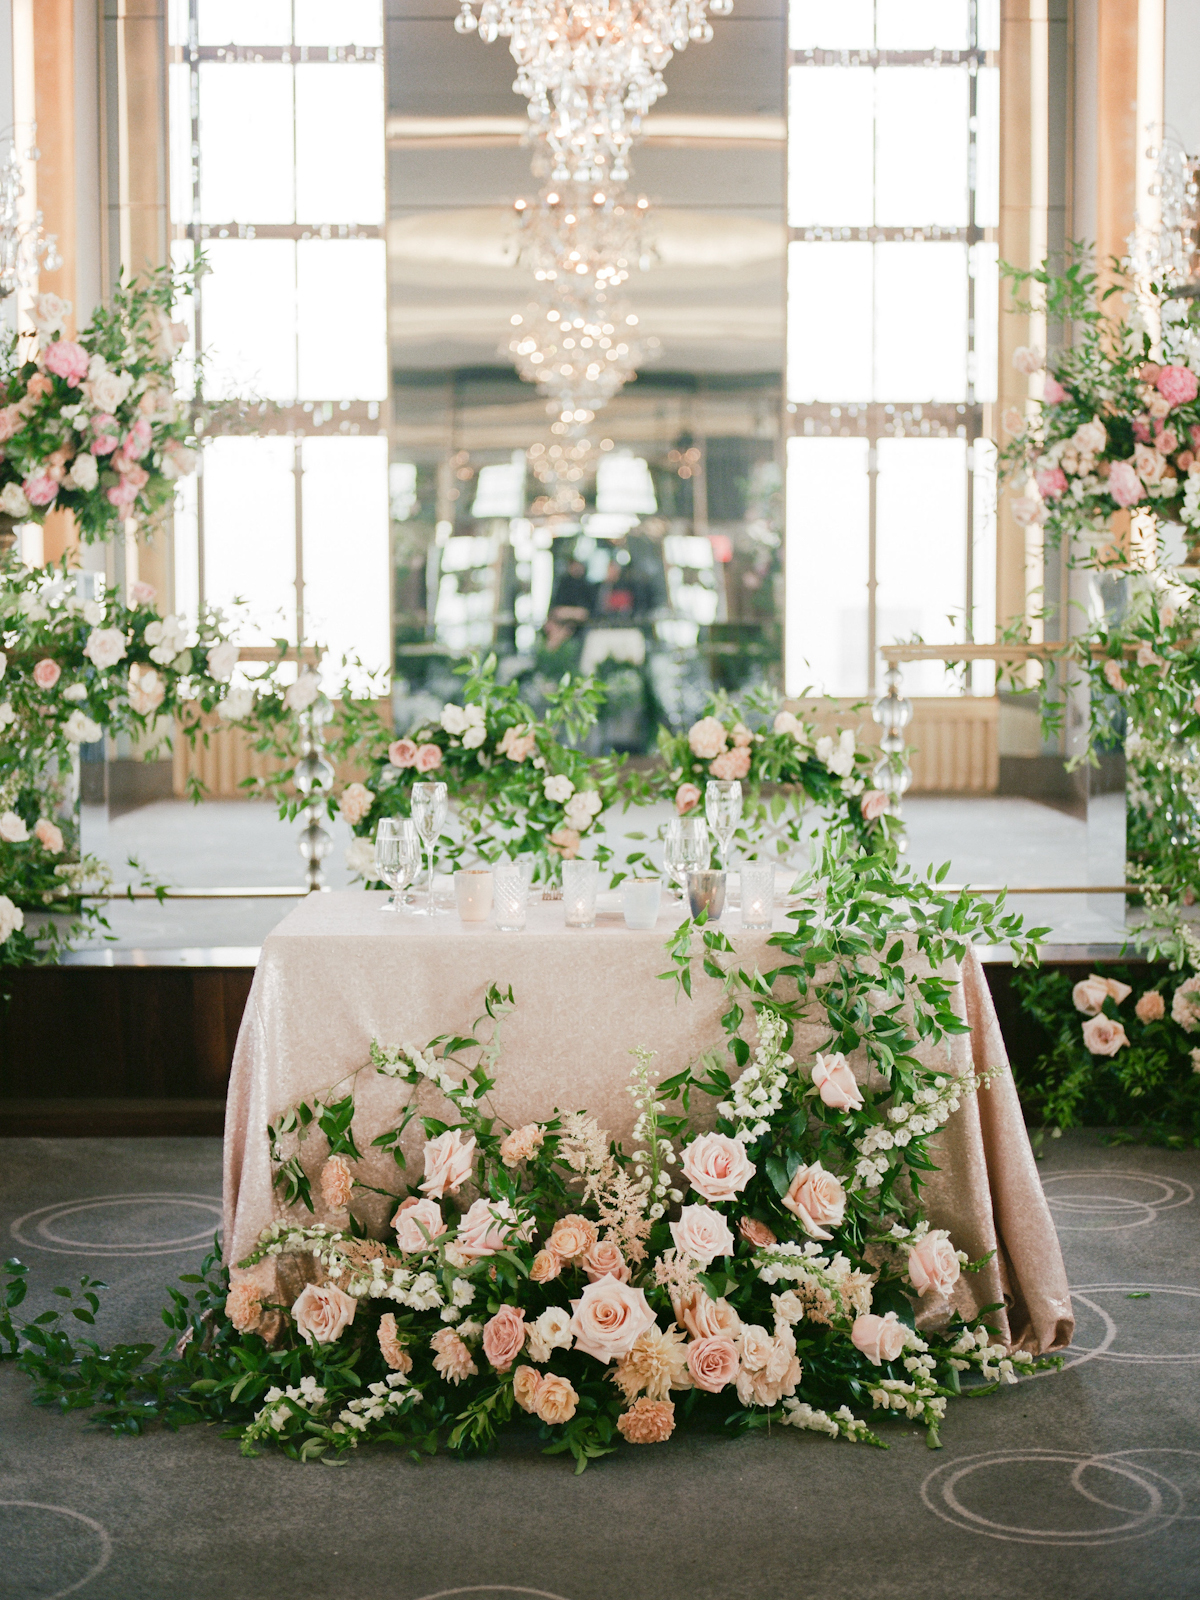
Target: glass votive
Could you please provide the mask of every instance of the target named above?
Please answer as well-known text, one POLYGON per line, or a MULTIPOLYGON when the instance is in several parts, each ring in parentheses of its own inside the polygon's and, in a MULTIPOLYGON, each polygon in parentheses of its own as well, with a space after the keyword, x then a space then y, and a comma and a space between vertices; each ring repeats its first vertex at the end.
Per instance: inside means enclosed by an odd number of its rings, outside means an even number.
POLYGON ((743 863, 741 870, 741 924, 743 928, 752 929, 770 928, 773 924, 775 867, 772 862, 766 863, 743 863))
POLYGON ((526 924, 527 903, 532 873, 532 863, 527 861, 499 862, 493 869, 493 916, 496 927, 501 931, 522 931, 526 924))
POLYGON ((594 927, 596 918, 596 904, 599 885, 599 864, 593 860, 565 860, 562 865, 564 914, 567 927, 594 927))
POLYGON ((455 873, 454 884, 457 908, 460 919, 464 922, 484 922, 491 911, 493 900, 493 875, 491 869, 461 869, 455 873))
POLYGON ((703 911, 707 911, 709 922, 718 921, 724 909, 726 889, 726 873, 722 870, 703 870, 687 872, 687 890, 690 912, 693 919, 698 917, 703 911))
POLYGON ((652 930, 656 927, 661 902, 662 882, 660 876, 627 878, 623 884, 623 905, 624 917, 627 928, 641 931, 652 930))

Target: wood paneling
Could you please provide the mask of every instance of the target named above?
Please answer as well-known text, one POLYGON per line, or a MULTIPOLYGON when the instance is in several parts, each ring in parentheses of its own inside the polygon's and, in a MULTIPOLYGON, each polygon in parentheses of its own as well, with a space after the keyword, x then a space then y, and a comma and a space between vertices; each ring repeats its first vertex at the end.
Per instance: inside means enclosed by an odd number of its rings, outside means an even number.
MULTIPOLYGON (((913 698, 913 718, 906 731, 913 777, 910 793, 994 793, 999 781, 999 754, 998 745, 999 701, 996 697, 945 696, 913 698)), ((860 743, 878 744, 880 731, 867 713, 853 711, 855 703, 847 700, 838 702, 788 703, 817 726, 819 732, 833 732, 837 725, 857 727, 860 743)))

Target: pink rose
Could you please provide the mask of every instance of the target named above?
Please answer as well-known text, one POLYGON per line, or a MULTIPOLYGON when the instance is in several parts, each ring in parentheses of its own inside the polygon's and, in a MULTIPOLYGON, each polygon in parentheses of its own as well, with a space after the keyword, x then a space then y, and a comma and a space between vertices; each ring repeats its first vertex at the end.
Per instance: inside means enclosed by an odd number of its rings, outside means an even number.
POLYGON ((889 1312, 883 1316, 868 1314, 857 1317, 852 1327, 851 1338, 854 1345, 873 1365, 894 1361, 902 1354, 907 1342, 907 1329, 899 1321, 895 1312, 889 1312))
POLYGON ((709 770, 714 778, 724 781, 735 781, 747 777, 751 766, 751 751, 745 747, 737 747, 722 753, 710 763, 709 770))
POLYGON ((1134 452, 1134 469, 1142 481, 1148 485, 1156 484, 1161 480, 1165 463, 1163 456, 1156 450, 1145 444, 1136 444, 1134 452))
POLYGON ((308 1284, 290 1309, 298 1332, 304 1337, 320 1344, 332 1344, 354 1319, 357 1306, 357 1300, 332 1285, 308 1284))
POLYGON ((885 791, 868 790, 861 795, 860 806, 863 819, 867 822, 872 822, 885 813, 889 809, 890 797, 885 791))
POLYGON ((505 1303, 485 1324, 483 1334, 483 1348, 489 1362, 498 1372, 507 1372, 523 1347, 526 1338, 525 1315, 524 1310, 505 1303))
POLYGON ((1077 983, 1072 990, 1072 998, 1075 1008, 1086 1016, 1090 1017, 1099 1014, 1108 995, 1107 980, 1093 973, 1087 978, 1077 983))
POLYGON ((18 405, 12 404, 0 409, 0 442, 5 442, 12 438, 24 424, 24 417, 18 405))
POLYGON ((436 1199, 448 1192, 455 1193, 472 1174, 476 1140, 472 1134, 464 1143, 460 1130, 452 1129, 427 1142, 424 1148, 424 1177, 418 1188, 426 1195, 436 1199))
POLYGON ((45 506, 51 504, 57 496, 59 485, 48 471, 27 477, 23 485, 24 493, 32 506, 45 506))
POLYGON ((688 734, 688 742, 693 755, 702 760, 711 760, 725 750, 727 738, 724 726, 716 717, 708 716, 693 725, 688 734))
POLYGON ((1059 498, 1066 490, 1068 485, 1066 476, 1061 467, 1056 466, 1040 470, 1035 474, 1038 489, 1043 499, 1050 500, 1059 498))
POLYGON ((833 1236, 824 1230, 828 1226, 839 1226, 843 1219, 845 1207, 845 1191, 836 1177, 826 1171, 819 1161, 809 1166, 802 1166, 798 1168, 782 1201, 783 1206, 797 1217, 805 1231, 812 1238, 828 1240, 833 1236))
POLYGON ((676 1246, 681 1254, 706 1267, 718 1256, 727 1256, 734 1253, 735 1241, 724 1217, 709 1206, 697 1205, 686 1205, 681 1208, 679 1219, 670 1224, 670 1230, 676 1246))
POLYGON ((579 1299, 573 1300, 570 1327, 578 1349, 605 1363, 627 1356, 638 1337, 656 1322, 643 1291, 607 1275, 586 1285, 579 1299))
POLYGON ((534 1396, 534 1411, 539 1420, 549 1425, 559 1425, 568 1421, 575 1415, 579 1398, 578 1394, 567 1379, 551 1372, 543 1376, 534 1396))
POLYGON ((1066 398, 1066 392, 1056 379, 1051 375, 1047 373, 1043 388, 1043 398, 1045 403, 1051 405, 1058 405, 1063 403, 1066 398))
POLYGON ((430 772, 439 768, 442 764, 442 752, 436 744, 427 743, 421 745, 417 748, 414 760, 414 764, 419 772, 430 772))
POLYGON ((139 459, 145 455, 149 449, 152 441, 152 432, 150 422, 143 417, 139 417, 125 436, 121 446, 123 454, 129 459, 139 459))
POLYGON ((1110 1057, 1115 1056, 1118 1051, 1129 1043, 1122 1024, 1103 1015, 1099 1015, 1082 1024, 1082 1032, 1085 1045, 1091 1054, 1110 1057))
POLYGON ((482 1197, 473 1203, 460 1222, 455 1242, 459 1255, 469 1260, 476 1260, 507 1249, 513 1244, 528 1240, 532 1233, 532 1219, 523 1220, 506 1201, 493 1201, 482 1197))
POLYGON ((106 491, 106 497, 110 504, 119 510, 127 510, 136 502, 138 493, 137 486, 123 478, 119 483, 106 491))
POLYGON ((145 582, 139 581, 132 585, 130 593, 134 605, 148 605, 152 603, 157 593, 155 586, 145 582))
POLYGON ((622 1282, 628 1282, 631 1276, 631 1271, 625 1260, 619 1247, 615 1242, 606 1240, 597 1242, 586 1251, 582 1258, 582 1266, 589 1280, 594 1282, 605 1276, 611 1276, 622 1282))
POLYGON ((90 359, 88 354, 77 342, 57 339, 44 348, 42 360, 47 370, 60 377, 71 386, 78 386, 87 378, 90 359))
POLYGON ((1143 485, 1132 463, 1127 461, 1112 462, 1108 478, 1108 491, 1120 507, 1130 507, 1138 503, 1143 497, 1143 485))
POLYGON ((909 1250, 907 1271, 910 1280, 920 1296, 933 1292, 943 1297, 947 1296, 960 1276, 960 1264, 956 1253, 948 1238, 941 1232, 930 1232, 909 1250))
POLYGON ((1163 367, 1155 380, 1158 391, 1168 402, 1171 407, 1183 405, 1196 399, 1198 391, 1197 375, 1188 368, 1175 365, 1163 367))
POLYGON ((339 811, 343 819, 352 827, 361 821, 369 812, 375 800, 375 794, 360 783, 354 782, 347 786, 339 801, 339 811))
POLYGON ((1123 692, 1127 686, 1122 673, 1120 660, 1114 658, 1110 658, 1104 661, 1103 674, 1109 687, 1116 692, 1123 692))
POLYGON ((1161 1019, 1165 1013, 1165 1003, 1161 993, 1156 990, 1144 993, 1138 1000, 1135 1006, 1135 1013, 1140 1021, 1147 1024, 1161 1019))
POLYGON ((707 1200, 718 1203, 731 1201, 748 1184, 757 1169, 746 1155, 744 1146, 737 1139, 718 1133, 707 1133, 693 1140, 683 1152, 682 1166, 684 1174, 693 1189, 707 1200))
POLYGON ((742 1324, 738 1314, 725 1298, 713 1299, 701 1285, 696 1284, 685 1298, 673 1298, 673 1308, 678 1322, 695 1340, 723 1336, 735 1341, 739 1336, 742 1324))
POLYGON ((852 1070, 842 1053, 827 1055, 817 1054, 812 1074, 813 1085, 818 1088, 822 1102, 833 1109, 845 1112, 861 1110, 864 1102, 852 1070))
POLYGON ((1161 424, 1156 426, 1155 448, 1163 454, 1168 456, 1174 453, 1178 447, 1178 436, 1173 428, 1163 428, 1161 424))
POLYGON ((61 674, 61 670, 57 662, 50 658, 43 658, 35 665, 32 676, 36 685, 43 689, 50 689, 55 685, 61 674))
POLYGON ((677 790, 675 796, 675 806, 678 816, 686 815, 697 807, 701 798, 701 792, 695 784, 689 783, 683 783, 677 790))
POLYGON ((740 1362, 736 1345, 728 1337, 717 1336, 695 1340, 687 1345, 687 1364, 695 1387, 710 1393, 717 1393, 737 1378, 740 1362))
POLYGON ((542 1375, 533 1367, 523 1365, 517 1368, 513 1378, 513 1394, 516 1404, 527 1413, 532 1414, 536 1412, 538 1391, 542 1382, 542 1375))
MULTIPOLYGON (((54 854, 60 854, 64 847, 63 837, 60 829, 52 822, 44 818, 36 823, 33 831, 35 836, 47 852, 54 854)), ((1161 1013, 1161 996, 1160 998, 1160 1015, 1161 1013)))
POLYGON ((432 1240, 446 1232, 446 1226, 440 1207, 430 1198, 417 1199, 411 1195, 403 1202, 392 1219, 392 1225, 396 1232, 398 1249, 403 1253, 414 1253, 427 1249, 432 1240))
POLYGON ((389 762, 398 769, 405 769, 415 765, 418 747, 411 739, 405 738, 396 741, 389 745, 387 754, 389 762))
POLYGON ((98 413, 91 418, 93 438, 90 448, 92 454, 97 456, 109 454, 116 449, 119 439, 117 434, 118 424, 114 416, 107 413, 98 413))

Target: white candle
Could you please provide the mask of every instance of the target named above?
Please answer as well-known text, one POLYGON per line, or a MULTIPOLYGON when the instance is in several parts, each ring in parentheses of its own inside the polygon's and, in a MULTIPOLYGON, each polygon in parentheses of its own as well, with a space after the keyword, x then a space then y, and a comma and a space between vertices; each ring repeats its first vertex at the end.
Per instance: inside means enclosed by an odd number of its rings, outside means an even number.
POLYGON ((490 869, 464 869, 456 872, 454 881, 457 907, 460 919, 464 922, 485 922, 492 908, 493 894, 493 875, 490 869))

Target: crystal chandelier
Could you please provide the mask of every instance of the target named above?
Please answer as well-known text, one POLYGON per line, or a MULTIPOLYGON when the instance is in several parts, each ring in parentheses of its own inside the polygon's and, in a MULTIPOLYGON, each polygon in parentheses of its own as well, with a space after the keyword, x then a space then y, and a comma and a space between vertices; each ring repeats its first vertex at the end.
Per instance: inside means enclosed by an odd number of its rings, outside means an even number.
POLYGON ((568 183, 545 187, 533 202, 520 198, 514 203, 520 231, 518 245, 520 261, 532 270, 536 282, 577 294, 613 291, 627 281, 634 267, 645 269, 652 259, 644 244, 643 227, 649 203, 643 195, 633 202, 620 190, 568 183))
POLYGON ((621 306, 613 304, 602 290, 578 298, 560 291, 545 303, 532 305, 511 317, 512 334, 507 347, 523 380, 536 383, 551 398, 547 409, 564 423, 585 423, 635 375, 638 365, 657 350, 658 340, 640 340, 637 335, 638 317, 621 306))
POLYGON ((732 10, 732 0, 519 0, 480 0, 478 19, 471 0, 464 0, 454 26, 461 34, 477 30, 486 43, 506 36, 519 71, 513 90, 528 99, 532 137, 546 146, 552 158, 552 181, 623 184, 629 177, 628 154, 645 114, 666 89, 661 73, 673 56, 691 41, 708 42, 713 32, 708 16, 725 16, 732 10))
POLYGON ((0 160, 0 299, 8 298, 21 289, 36 290, 40 268, 53 273, 64 264, 57 250, 57 235, 43 235, 41 210, 37 211, 31 222, 21 216, 20 203, 25 193, 22 170, 25 162, 38 160, 39 152, 31 146, 23 155, 13 139, 0 160))

